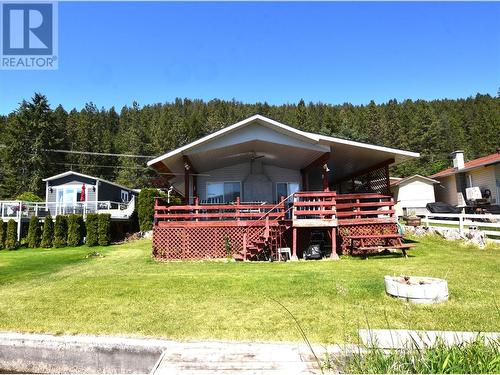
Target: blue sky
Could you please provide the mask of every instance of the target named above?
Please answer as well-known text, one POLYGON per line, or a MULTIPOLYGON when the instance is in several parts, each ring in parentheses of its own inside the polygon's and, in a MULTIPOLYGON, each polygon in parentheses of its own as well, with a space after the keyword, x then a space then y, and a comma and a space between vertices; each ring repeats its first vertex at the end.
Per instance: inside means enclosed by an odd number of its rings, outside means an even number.
POLYGON ((59 4, 59 71, 0 71, 0 113, 5 114, 16 108, 23 98, 29 98, 36 91, 46 94, 54 107, 60 103, 67 109, 82 107, 85 102, 92 101, 99 106, 120 108, 136 99, 141 105, 174 100, 175 97, 236 99, 246 102, 266 101, 273 104, 295 102, 302 98, 307 101, 334 103, 350 102, 360 104, 374 100, 381 103, 390 99, 426 99, 466 97, 480 92, 495 95, 500 87, 500 3, 260 3, 114 3, 81 2, 59 4))

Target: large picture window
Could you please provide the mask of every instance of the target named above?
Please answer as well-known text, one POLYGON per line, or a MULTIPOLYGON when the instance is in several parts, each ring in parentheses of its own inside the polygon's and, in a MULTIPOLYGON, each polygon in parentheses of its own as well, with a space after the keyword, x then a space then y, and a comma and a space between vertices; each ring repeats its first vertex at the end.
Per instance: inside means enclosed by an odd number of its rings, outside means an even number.
POLYGON ((221 203, 232 202, 236 200, 236 198, 241 196, 241 182, 207 182, 207 201, 210 203, 221 203))

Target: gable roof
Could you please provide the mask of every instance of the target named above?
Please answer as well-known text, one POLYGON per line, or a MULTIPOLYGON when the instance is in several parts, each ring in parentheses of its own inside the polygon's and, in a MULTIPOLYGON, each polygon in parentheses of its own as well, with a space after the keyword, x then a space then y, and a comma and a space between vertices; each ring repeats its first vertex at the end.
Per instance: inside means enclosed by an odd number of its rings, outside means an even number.
POLYGON ((500 163, 500 152, 492 154, 479 158, 464 163, 464 168, 459 170, 452 167, 439 172, 434 174, 429 177, 433 178, 444 177, 458 173, 466 171, 480 167, 500 163))
POLYGON ((330 145, 333 144, 340 144, 393 153, 403 156, 410 157, 420 157, 419 153, 402 150, 381 146, 374 145, 335 137, 326 136, 319 134, 302 131, 293 127, 284 124, 261 115, 257 114, 199 139, 184 146, 178 148, 148 161, 147 165, 151 166, 171 157, 177 155, 202 144, 214 140, 257 121, 281 133, 316 144, 330 145))
POLYGON ((439 181, 434 179, 416 174, 417 175, 410 176, 405 178, 394 180, 396 181, 391 181, 390 185, 392 186, 396 186, 409 181, 413 179, 421 179, 423 180, 434 184, 435 183, 439 183, 439 181))
POLYGON ((131 191, 135 191, 135 189, 130 188, 104 179, 88 175, 73 171, 68 171, 43 179, 45 182, 54 180, 60 178, 65 177, 70 175, 74 175, 99 181, 127 190, 131 191))

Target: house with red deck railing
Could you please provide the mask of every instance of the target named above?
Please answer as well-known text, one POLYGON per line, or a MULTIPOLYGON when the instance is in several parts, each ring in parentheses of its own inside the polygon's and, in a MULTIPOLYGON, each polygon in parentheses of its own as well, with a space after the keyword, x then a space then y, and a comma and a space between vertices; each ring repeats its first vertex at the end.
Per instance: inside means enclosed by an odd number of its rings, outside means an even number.
POLYGON ((172 205, 161 199, 156 199, 153 234, 153 256, 164 260, 224 258, 229 254, 237 260, 280 259, 288 252, 292 259, 303 258, 312 242, 320 246, 322 255, 335 258, 344 253, 364 253, 395 249, 404 251, 411 246, 403 243, 397 230, 394 202, 390 194, 389 166, 419 157, 418 153, 306 132, 259 115, 255 115, 151 160, 147 164, 166 177, 167 183, 183 196, 183 205, 172 205))

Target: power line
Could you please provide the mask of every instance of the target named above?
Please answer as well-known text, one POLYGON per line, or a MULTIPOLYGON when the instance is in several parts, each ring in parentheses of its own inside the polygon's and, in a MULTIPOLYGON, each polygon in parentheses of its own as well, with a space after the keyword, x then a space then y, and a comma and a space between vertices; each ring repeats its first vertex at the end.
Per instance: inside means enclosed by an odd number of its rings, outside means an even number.
MULTIPOLYGON (((172 172, 168 173, 158 172, 155 170, 151 168, 144 167, 122 166, 103 165, 89 164, 82 164, 72 163, 61 162, 57 163, 53 163, 51 164, 60 165, 64 165, 84 167, 101 168, 125 169, 142 170, 147 170, 154 171, 156 174, 161 175, 176 175, 184 176, 184 173, 176 173, 172 172)), ((190 173, 191 176, 211 176, 208 174, 196 174, 190 173)))
POLYGON ((85 151, 65 150, 55 149, 44 149, 41 151, 50 152, 60 153, 77 154, 86 155, 105 156, 120 157, 141 158, 153 159, 155 156, 138 155, 128 154, 106 153, 93 152, 85 151))

